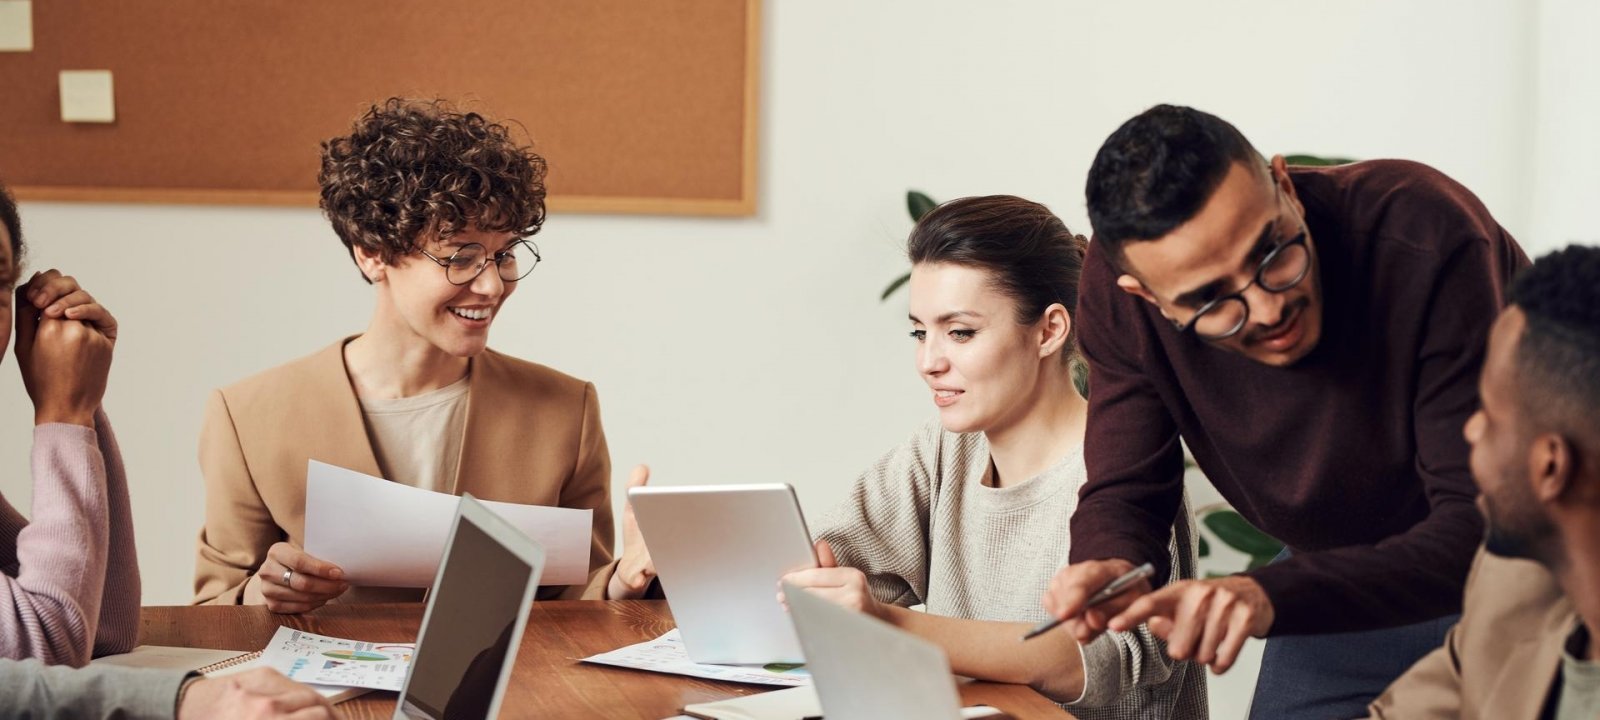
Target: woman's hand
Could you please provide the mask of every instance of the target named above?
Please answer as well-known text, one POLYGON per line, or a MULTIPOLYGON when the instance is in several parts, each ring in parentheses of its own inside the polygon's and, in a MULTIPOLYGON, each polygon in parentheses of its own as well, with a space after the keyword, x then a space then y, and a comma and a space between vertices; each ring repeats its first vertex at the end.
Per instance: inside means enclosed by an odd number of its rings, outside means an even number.
POLYGON ((269 549, 266 559, 254 577, 258 592, 267 608, 274 613, 295 614, 311 611, 346 592, 349 588, 341 568, 331 563, 314 557, 288 542, 278 542, 269 549))
MULTIPOLYGON (((624 538, 621 558, 608 584, 606 598, 611 600, 640 598, 645 594, 656 573, 648 548, 638 527, 630 501, 624 510, 624 538)), ((639 464, 632 471, 627 487, 631 489, 647 485, 649 477, 649 467, 639 464)))
POLYGON ((805 589, 838 605, 886 621, 890 621, 888 608, 877 600, 869 588, 865 574, 858 569, 850 567, 839 567, 827 540, 818 540, 815 545, 820 567, 790 573, 782 578, 779 585, 778 600, 787 608, 782 591, 782 584, 786 583, 805 589))
POLYGON ((61 274, 58 270, 50 269, 36 273, 18 291, 19 298, 36 309, 40 318, 74 320, 88 323, 113 342, 117 336, 118 325, 114 318, 89 294, 81 288, 75 278, 61 274))
POLYGON ((15 348, 25 387, 34 404, 36 424, 62 422, 94 427, 94 413, 103 401, 118 327, 114 317, 71 278, 52 269, 36 274, 17 290, 16 317, 17 333, 15 348))

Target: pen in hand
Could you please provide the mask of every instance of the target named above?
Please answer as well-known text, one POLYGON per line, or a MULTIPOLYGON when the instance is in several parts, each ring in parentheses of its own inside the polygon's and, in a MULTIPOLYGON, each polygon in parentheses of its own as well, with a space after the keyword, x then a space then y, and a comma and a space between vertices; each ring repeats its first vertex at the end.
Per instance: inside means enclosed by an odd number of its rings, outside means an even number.
MULTIPOLYGON (((1140 580, 1153 576, 1154 572, 1153 566, 1149 563, 1144 563, 1110 582, 1088 600, 1084 607, 1085 611, 1117 596, 1140 580)), ((1025 641, 1038 636, 1056 627, 1065 622, 1066 618, 1060 618, 1047 621, 1033 628, 1021 638, 1025 641)))

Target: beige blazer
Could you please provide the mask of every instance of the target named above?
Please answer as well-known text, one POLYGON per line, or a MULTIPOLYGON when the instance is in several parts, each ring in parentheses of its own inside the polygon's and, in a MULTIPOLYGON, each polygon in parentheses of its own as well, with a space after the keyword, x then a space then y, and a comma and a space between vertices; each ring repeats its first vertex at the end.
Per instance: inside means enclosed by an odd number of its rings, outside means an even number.
MULTIPOLYGON (((303 546, 306 471, 309 458, 380 477, 360 407, 345 368, 341 341, 314 354, 267 371, 210 394, 200 439, 199 460, 206 490, 204 525, 199 535, 194 604, 239 604, 247 581, 264 560, 269 547, 280 540, 303 546)), ((463 444, 452 493, 470 492, 481 499, 594 510, 588 586, 541 588, 539 598, 601 598, 612 569, 613 517, 610 496, 610 465, 594 385, 545 367, 487 350, 472 360, 463 444)), ((383 600, 421 599, 422 590, 390 592, 383 600)))
POLYGON ((1575 611, 1552 576, 1542 565, 1531 561, 1496 557, 1480 549, 1466 588, 1462 618, 1448 634, 1444 645, 1419 661, 1369 707, 1370 717, 1399 720, 1459 718, 1463 720, 1538 720, 1557 678, 1563 645, 1577 622, 1575 611))

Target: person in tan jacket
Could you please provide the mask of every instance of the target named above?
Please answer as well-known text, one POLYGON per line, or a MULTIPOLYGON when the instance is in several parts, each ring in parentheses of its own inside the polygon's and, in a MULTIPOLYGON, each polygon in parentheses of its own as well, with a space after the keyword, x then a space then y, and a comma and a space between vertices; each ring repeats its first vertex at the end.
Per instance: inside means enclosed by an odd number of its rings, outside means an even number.
POLYGON ((505 126, 439 101, 419 102, 395 98, 368 109, 348 135, 324 142, 320 170, 321 206, 364 278, 376 290, 375 312, 365 333, 212 393, 206 409, 198 456, 206 488, 205 522, 198 538, 195 604, 263 604, 276 613, 304 613, 335 599, 350 602, 419 600, 420 589, 351 588, 339 567, 303 552, 307 462, 313 459, 428 490, 501 501, 594 510, 588 584, 540 589, 539 597, 596 598, 626 594, 606 592, 615 575, 609 458, 594 385, 546 367, 488 350, 488 331, 504 304, 540 259, 529 239, 545 221, 545 160, 513 140, 505 126))
POLYGON ((1387 719, 1446 718, 1509 720, 1593 720, 1600 717, 1600 563, 1600 247, 1573 246, 1540 259, 1512 285, 1511 303, 1494 325, 1480 382, 1480 407, 1464 430, 1472 445, 1471 468, 1482 491, 1478 503, 1489 529, 1467 584, 1464 613, 1443 646, 1418 662, 1369 707, 1370 717, 1387 719))

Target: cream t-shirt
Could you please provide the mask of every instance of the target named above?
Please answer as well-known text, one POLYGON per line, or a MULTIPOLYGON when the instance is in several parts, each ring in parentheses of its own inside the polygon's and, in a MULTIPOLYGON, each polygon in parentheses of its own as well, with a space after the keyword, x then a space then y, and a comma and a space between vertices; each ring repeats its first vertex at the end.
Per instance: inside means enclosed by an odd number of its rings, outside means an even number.
POLYGON ((447 386, 415 396, 395 399, 358 398, 363 412, 366 428, 380 470, 388 480, 427 490, 454 493, 455 475, 461 451, 468 401, 469 375, 447 386))
POLYGON ((1554 716, 1554 720, 1591 720, 1600 716, 1600 661, 1587 660, 1588 645, 1596 641, 1589 636, 1586 626, 1579 620, 1564 647, 1561 672, 1562 680, 1559 691, 1559 697, 1554 716))

